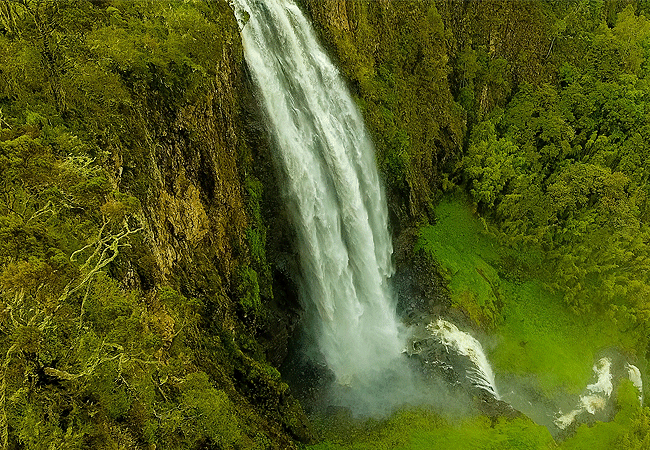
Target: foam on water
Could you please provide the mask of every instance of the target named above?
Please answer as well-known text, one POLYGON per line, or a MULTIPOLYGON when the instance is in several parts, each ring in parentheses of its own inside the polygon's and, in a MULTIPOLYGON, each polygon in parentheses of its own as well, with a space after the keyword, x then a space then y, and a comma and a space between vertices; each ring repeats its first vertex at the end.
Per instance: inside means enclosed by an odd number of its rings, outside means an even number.
POLYGON ((641 374, 639 369, 634 365, 626 363, 625 367, 628 371, 628 375, 633 384, 639 392, 639 401, 642 406, 643 404, 643 386, 641 374))
POLYGON ((587 412, 593 415, 598 411, 602 410, 606 407, 608 398, 610 397, 613 389, 611 368, 612 362, 610 358, 603 357, 593 366, 593 370, 596 377, 596 382, 586 386, 587 394, 580 396, 578 408, 566 414, 562 414, 562 410, 558 413, 554 421, 555 425, 560 429, 564 429, 575 421, 578 416, 583 412, 587 412))

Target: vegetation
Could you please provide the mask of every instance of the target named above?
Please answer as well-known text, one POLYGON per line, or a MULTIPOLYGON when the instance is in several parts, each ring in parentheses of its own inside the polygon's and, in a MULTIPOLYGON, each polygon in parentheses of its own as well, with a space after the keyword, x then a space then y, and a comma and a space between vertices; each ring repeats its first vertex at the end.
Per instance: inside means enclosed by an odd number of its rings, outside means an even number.
POLYGON ((347 434, 340 434, 324 431, 326 442, 309 448, 317 450, 364 449, 427 449, 436 448, 473 449, 549 449, 556 448, 555 442, 545 428, 534 424, 528 419, 518 419, 510 420, 500 419, 493 422, 488 418, 481 416, 466 419, 460 422, 452 423, 431 411, 419 409, 403 409, 387 419, 380 421, 369 421, 356 420, 346 417, 338 417, 330 419, 331 423, 326 425, 344 428, 347 434))
POLYGON ((439 262, 442 272, 448 275, 452 304, 463 311, 476 328, 498 335, 498 341, 489 350, 490 360, 499 374, 514 374, 518 376, 534 375, 539 388, 548 396, 581 393, 592 377, 592 366, 598 351, 611 346, 618 346, 643 359, 645 355, 637 349, 644 349, 646 336, 634 334, 613 324, 609 315, 574 316, 567 308, 560 295, 549 290, 539 278, 544 275, 540 270, 539 261, 519 257, 520 253, 501 245, 478 218, 474 217, 463 198, 443 200, 436 208, 437 224, 423 229, 418 246, 423 248, 439 262))
MULTIPOLYGON (((281 355, 294 312, 279 311, 276 287, 269 248, 282 246, 280 234, 266 225, 275 212, 272 176, 255 117, 255 104, 247 86, 237 25, 227 1, 0 0, 0 355, 0 447, 12 449, 69 448, 289 448, 314 438, 307 420, 266 354, 281 355)), ((650 8, 647 2, 632 0, 521 1, 301 0, 346 77, 376 142, 378 162, 386 181, 395 228, 421 236, 418 246, 434 257, 449 285, 452 302, 478 328, 501 337, 489 350, 499 373, 536 374, 539 389, 548 395, 578 391, 587 383, 596 351, 613 344, 644 363, 650 332, 650 127, 650 8), (471 213, 459 199, 438 201, 455 188, 469 197, 471 213)), ((322 448, 425 448, 433 441, 460 448, 554 448, 547 431, 524 419, 491 421, 479 416, 454 424, 433 412, 406 409, 383 421, 360 422, 341 415, 321 424, 322 448)), ((647 448, 649 410, 634 406, 622 384, 615 420, 581 427, 562 448, 647 448)))
POLYGON ((266 230, 261 212, 264 189, 254 176, 252 155, 237 119, 247 100, 240 92, 242 60, 239 32, 227 2, 38 0, 1 0, 0 5, 0 303, 0 447, 10 449, 142 448, 175 449, 222 448, 295 448, 294 439, 311 439, 302 410, 265 357, 265 350, 255 339, 267 320, 265 303, 273 297, 270 270, 266 257, 266 230))
POLYGON ((650 22, 630 5, 613 17, 572 22, 582 15, 597 16, 599 6, 582 2, 557 13, 573 25, 557 33, 555 62, 558 75, 554 83, 521 84, 507 104, 485 115, 472 129, 468 149, 459 166, 470 192, 480 211, 498 225, 501 240, 516 248, 534 247, 543 253, 551 287, 562 292, 566 303, 576 311, 610 312, 618 322, 640 334, 647 334, 647 306, 645 300, 648 282, 647 170, 644 157, 647 101, 643 50, 650 37, 650 22), (569 37, 574 32, 581 38, 580 55, 569 37))

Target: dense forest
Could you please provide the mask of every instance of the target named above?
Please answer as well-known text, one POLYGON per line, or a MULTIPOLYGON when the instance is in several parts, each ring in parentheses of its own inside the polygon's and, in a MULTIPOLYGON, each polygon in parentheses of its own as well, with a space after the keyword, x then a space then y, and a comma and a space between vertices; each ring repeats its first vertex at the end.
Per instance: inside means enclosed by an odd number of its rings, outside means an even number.
MULTIPOLYGON (((557 441, 528 419, 478 415, 452 423, 437 411, 404 408, 387 418, 356 420, 342 413, 326 423, 307 415, 280 372, 301 319, 293 237, 273 167, 272 147, 245 62, 237 22, 227 0, 0 0, 0 354, 0 447, 11 449, 109 449, 296 448, 315 444, 320 448, 436 448, 435 441, 445 448, 649 448, 650 409, 639 406, 632 385, 621 383, 611 421, 577 426, 557 441)), ((514 336, 493 353, 499 367, 537 374, 547 392, 562 384, 574 391, 590 374, 563 373, 561 367, 529 365, 522 352, 555 339, 544 334, 545 324, 525 338, 512 319, 530 298, 507 299, 532 279, 555 302, 548 321, 583 325, 589 337, 606 322, 612 331, 586 356, 589 366, 598 346, 615 346, 647 373, 650 321, 650 5, 645 0, 428 0, 299 0, 330 55, 341 70, 373 136, 377 162, 387 189, 397 267, 419 267, 421 283, 441 279, 437 294, 473 327, 488 335, 514 336), (433 247, 440 226, 459 231, 462 222, 488 247, 500 249, 494 272, 467 257, 458 262, 433 247), (485 279, 488 295, 473 291, 485 279)))

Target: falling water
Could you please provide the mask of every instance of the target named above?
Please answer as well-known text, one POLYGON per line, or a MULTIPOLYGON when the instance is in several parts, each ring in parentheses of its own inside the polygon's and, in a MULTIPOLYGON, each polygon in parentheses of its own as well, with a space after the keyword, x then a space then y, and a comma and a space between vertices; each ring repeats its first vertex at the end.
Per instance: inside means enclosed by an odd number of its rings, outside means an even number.
POLYGON ((500 397, 496 387, 493 371, 484 353, 480 342, 470 335, 460 330, 453 324, 442 319, 439 319, 426 327, 432 334, 440 340, 442 344, 460 354, 469 358, 473 365, 467 372, 467 376, 474 385, 488 392, 498 400, 500 397))
POLYGON ((641 374, 639 368, 626 362, 625 366, 628 371, 628 375, 633 384, 637 389, 639 393, 638 399, 641 405, 643 405, 643 386, 641 374))
POLYGON ((305 286, 305 307, 314 320, 315 336, 328 365, 341 384, 350 384, 390 367, 402 348, 394 306, 386 281, 392 272, 392 245, 387 226, 387 208, 374 160, 374 151, 360 115, 340 75, 318 43, 309 23, 295 4, 288 0, 231 0, 239 23, 247 64, 260 93, 273 136, 277 144, 287 195, 288 206, 297 232, 300 263, 305 286))

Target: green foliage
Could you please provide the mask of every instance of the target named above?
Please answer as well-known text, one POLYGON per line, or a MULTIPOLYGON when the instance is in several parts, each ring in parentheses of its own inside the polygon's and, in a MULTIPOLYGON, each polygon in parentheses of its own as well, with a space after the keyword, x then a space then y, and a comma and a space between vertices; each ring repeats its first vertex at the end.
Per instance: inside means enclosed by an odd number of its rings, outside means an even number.
POLYGON ((232 403, 224 392, 213 388, 206 374, 202 372, 188 374, 174 386, 179 390, 178 402, 163 404, 159 416, 148 421, 145 426, 145 431, 149 441, 153 443, 157 442, 165 448, 193 448, 210 443, 221 448, 234 448, 242 443, 240 427, 236 418, 232 403))
POLYGON ((491 208, 495 206, 496 200, 502 196, 508 185, 515 181, 521 170, 524 160, 519 156, 520 152, 518 147, 511 141, 506 139, 497 139, 494 125, 490 122, 482 122, 473 131, 475 144, 471 145, 461 164, 466 167, 465 174, 471 181, 471 193, 473 198, 484 207, 491 208))
POLYGON ((237 281, 238 286, 237 291, 239 302, 245 314, 256 314, 260 312, 261 305, 260 290, 257 273, 255 270, 249 267, 244 267, 239 270, 237 281))
POLYGON ((624 435, 620 437, 616 443, 617 448, 635 450, 641 450, 650 446, 650 408, 644 407, 637 410, 631 418, 631 425, 624 435))
MULTIPOLYGON (((522 84, 503 110, 494 110, 473 128, 467 153, 460 166, 473 199, 481 212, 497 224, 501 241, 521 250, 533 247, 543 253, 548 271, 546 280, 550 288, 563 293, 566 304, 580 312, 608 313, 623 329, 635 329, 636 336, 643 336, 647 327, 646 287, 650 282, 648 240, 648 211, 649 175, 645 161, 650 154, 647 145, 649 92, 644 70, 650 29, 646 18, 636 14, 632 6, 606 13, 604 3, 579 2, 553 13, 560 15, 555 25, 556 47, 565 52, 553 55, 559 76, 558 84, 522 84), (580 53, 568 36, 579 36, 583 43, 580 53)), ((466 50, 461 61, 466 66, 472 62, 471 52, 466 50)))
POLYGON ((361 449, 429 449, 433 448, 474 449, 515 449, 538 450, 555 448, 555 443, 546 429, 523 418, 511 420, 501 419, 494 422, 485 417, 470 418, 454 424, 430 411, 423 409, 405 409, 400 410, 387 419, 378 421, 372 419, 365 421, 340 415, 322 424, 325 442, 309 448, 321 450, 361 449))
POLYGON ((64 129, 48 130, 49 136, 27 125, 16 125, 15 129, 5 132, 0 143, 0 154, 3 159, 0 223, 6 239, 0 250, 0 298, 3 310, 0 320, 3 332, 0 347, 4 360, 1 379, 0 426, 2 444, 6 449, 13 442, 19 442, 27 448, 81 448, 98 430, 89 431, 87 425, 73 426, 83 413, 84 396, 91 395, 98 399, 98 405, 109 418, 121 418, 129 409, 133 401, 126 390, 125 381, 133 360, 142 347, 125 347, 125 342, 143 332, 134 305, 135 297, 124 292, 104 273, 104 268, 115 259, 134 232, 132 215, 138 204, 129 197, 112 191, 105 172, 88 157, 55 152, 48 140, 62 143, 70 137, 64 129), (93 325, 100 317, 96 302, 115 300, 102 314, 114 321, 110 328, 93 325), (118 214, 97 214, 116 198, 132 205, 118 214), (60 428, 60 417, 69 416, 70 429, 60 428), (61 399, 70 387, 75 392, 72 399, 61 399))
MULTIPOLYGON (((246 230, 246 239, 250 250, 251 264, 253 269, 256 273, 255 277, 259 274, 258 281, 253 283, 251 279, 252 275, 251 273, 245 275, 241 277, 243 283, 239 289, 258 289, 261 295, 269 299, 273 298, 271 268, 266 256, 266 242, 267 230, 262 217, 263 185, 255 176, 250 176, 246 178, 244 183, 248 197, 247 206, 250 221, 250 225, 246 230), (257 282, 258 287, 254 288, 257 282)), ((249 310, 254 303, 254 299, 243 302, 246 304, 245 309, 249 310)), ((255 293, 252 290, 249 295, 254 297, 255 293)))
MULTIPOLYGON (((246 181, 246 212, 241 204, 227 205, 229 223, 215 231, 215 240, 227 241, 230 229, 238 227, 237 260, 200 262, 216 273, 214 263, 241 268, 241 272, 219 274, 224 280, 183 283, 173 289, 165 283, 194 276, 193 268, 179 277, 180 267, 163 284, 152 261, 151 243, 159 238, 145 214, 156 208, 159 191, 151 173, 163 178, 177 170, 185 156, 169 158, 168 150, 176 145, 183 153, 212 151, 199 162, 219 160, 222 148, 229 148, 231 137, 219 136, 212 112, 218 110, 231 135, 239 101, 231 90, 242 56, 235 19, 227 2, 86 0, 1 1, 0 9, 0 313, 0 447, 9 449, 156 448, 162 449, 237 448, 292 446, 283 430, 303 427, 304 415, 270 366, 249 362, 236 345, 233 333, 250 339, 251 352, 263 360, 263 352, 236 317, 237 300, 245 314, 263 316, 261 296, 272 297, 270 267, 265 257, 266 235, 260 204, 264 186, 252 177, 246 181), (284 398, 265 419, 233 385, 234 371, 268 389, 261 395, 247 394, 261 403, 284 398), (232 287, 232 299, 226 297, 222 283, 232 287), (278 416, 286 410, 293 423, 278 416)), ((202 178, 203 173, 223 168, 192 161, 187 175, 202 178)), ((221 185, 211 191, 207 181, 201 192, 208 196, 222 196, 221 185)), ((238 190, 216 174, 225 189, 238 190)), ((227 175, 239 183, 236 166, 227 175)))
POLYGON ((40 184, 22 184, 20 213, 8 206, 1 217, 35 244, 28 247, 4 247, 0 253, 2 269, 0 298, 3 306, 0 322, 3 332, 0 346, 4 359, 1 375, 0 424, 4 446, 10 448, 112 448, 118 446, 133 448, 142 440, 163 448, 194 448, 211 443, 226 449, 238 445, 242 438, 234 407, 226 394, 211 385, 208 376, 188 362, 186 341, 199 335, 202 303, 188 299, 169 288, 162 289, 156 303, 147 302, 140 291, 125 291, 105 270, 136 231, 128 226, 139 205, 132 197, 116 192, 106 193, 90 189, 68 194, 65 188, 82 184, 90 177, 101 176, 101 168, 91 170, 85 163, 85 176, 77 171, 73 180, 54 170, 63 164, 54 157, 50 170, 40 173, 40 180, 61 195, 48 198, 47 213, 38 214, 34 204, 40 200, 40 184), (77 204, 102 204, 101 194, 105 203, 98 209, 77 208, 77 204), (85 234, 69 234, 81 226, 85 234), (87 241, 71 239, 85 236, 87 241))

